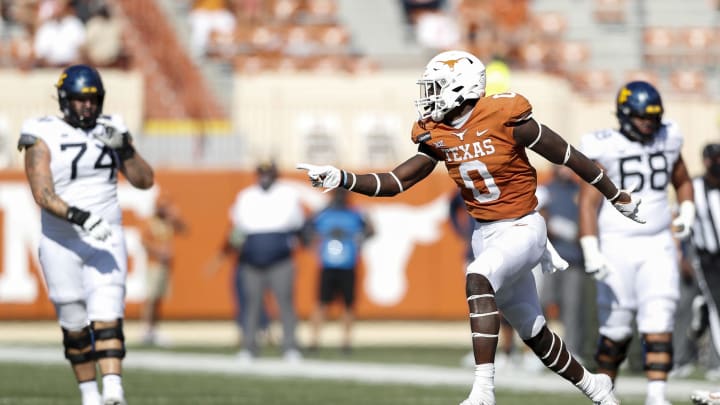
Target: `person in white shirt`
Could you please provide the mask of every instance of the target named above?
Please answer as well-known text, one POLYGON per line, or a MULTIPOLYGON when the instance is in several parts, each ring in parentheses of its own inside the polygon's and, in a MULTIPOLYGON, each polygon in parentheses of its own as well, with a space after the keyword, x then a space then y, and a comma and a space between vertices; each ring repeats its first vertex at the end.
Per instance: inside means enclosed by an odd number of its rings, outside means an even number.
POLYGON ((626 358, 633 331, 633 320, 642 339, 647 386, 646 405, 669 405, 665 397, 667 377, 673 363, 672 338, 675 312, 679 295, 679 275, 676 243, 673 236, 683 239, 688 237, 695 217, 692 182, 681 154, 683 137, 675 122, 663 120, 663 106, 659 92, 648 82, 634 81, 624 85, 617 94, 617 114, 620 128, 600 130, 584 135, 581 140, 581 151, 598 164, 612 181, 624 188, 634 188, 643 201, 641 215, 648 220, 646 225, 629 224, 608 205, 602 203, 602 196, 591 187, 583 184, 579 193, 581 247, 583 251, 586 271, 597 278, 597 299, 600 336, 596 356, 598 371, 607 374, 614 380, 620 365, 626 358), (670 184, 675 188, 680 214, 673 220, 668 193, 670 184))
POLYGON ((51 17, 40 24, 34 37, 33 49, 35 57, 35 64, 44 67, 60 67, 79 62, 83 59, 85 51, 86 35, 85 27, 82 22, 75 14, 69 0, 60 0, 51 17))
POLYGON ((117 196, 118 172, 122 173, 129 183, 140 189, 150 189, 154 180, 153 170, 134 148, 130 134, 119 115, 101 115, 105 92, 99 72, 88 65, 74 65, 63 70, 56 84, 61 116, 46 116, 28 119, 22 126, 18 148, 25 151, 25 171, 34 199, 41 208, 41 222, 42 234, 39 245, 39 257, 49 297, 54 305, 63 336, 63 346, 80 388, 83 405, 126 405, 121 379, 122 363, 125 353, 123 326, 127 255, 122 225, 122 215, 117 196), (96 379, 97 364, 102 374, 103 393, 101 399, 96 379))
POLYGON ((298 348, 295 331, 297 322, 293 297, 295 270, 292 254, 299 240, 299 236, 305 221, 305 215, 301 204, 299 195, 294 188, 278 179, 278 171, 274 162, 262 162, 256 167, 257 183, 240 191, 230 210, 230 219, 234 230, 243 241, 239 244, 239 275, 247 307, 243 312, 244 316, 243 341, 244 349, 239 354, 240 360, 250 360, 258 356, 260 350, 257 339, 264 294, 267 289, 271 290, 278 304, 283 331, 282 347, 284 360, 293 361, 300 360, 302 356, 298 348))

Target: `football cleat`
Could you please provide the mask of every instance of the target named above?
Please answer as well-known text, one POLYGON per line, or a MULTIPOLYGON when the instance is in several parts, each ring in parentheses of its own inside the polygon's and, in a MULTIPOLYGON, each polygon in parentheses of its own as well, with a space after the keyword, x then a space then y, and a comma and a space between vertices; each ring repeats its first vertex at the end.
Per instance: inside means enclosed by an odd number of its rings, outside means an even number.
POLYGON ((610 377, 604 374, 593 374, 593 382, 594 388, 592 394, 588 395, 593 402, 594 405, 619 405, 620 401, 614 395, 613 383, 610 377))
POLYGON ((692 403, 696 405, 720 405, 720 391, 716 392, 704 391, 695 391, 691 396, 692 403))

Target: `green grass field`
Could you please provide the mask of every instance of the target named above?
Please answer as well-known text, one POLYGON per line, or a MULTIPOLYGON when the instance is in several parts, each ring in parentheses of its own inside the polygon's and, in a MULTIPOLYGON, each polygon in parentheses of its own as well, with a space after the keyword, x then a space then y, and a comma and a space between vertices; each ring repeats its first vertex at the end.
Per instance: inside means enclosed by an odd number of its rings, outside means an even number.
MULTIPOLYGON (((428 385, 376 384, 346 381, 251 376, 243 375, 215 374, 203 372, 163 372, 129 368, 123 377, 129 405, 259 404, 336 405, 386 405, 459 404, 465 397, 471 387, 428 385)), ((0 363, 0 405, 78 405, 80 396, 70 368, 63 364, 0 363)), ((350 355, 343 354, 336 348, 323 348, 316 352, 307 354, 305 358, 332 361, 350 361, 394 364, 403 363, 456 367, 460 358, 466 353, 465 349, 454 347, 370 347, 357 347, 350 355)), ((499 389, 496 395, 499 404, 565 405, 590 403, 580 393, 560 394, 517 392, 499 389)), ((169 353, 183 353, 234 354, 235 347, 215 347, 202 349, 197 347, 175 347, 171 349, 152 349, 169 353)), ((265 349, 264 356, 270 358, 280 356, 276 347, 265 349)), ((130 346, 129 350, 136 356, 149 348, 141 346, 130 346)), ((638 405, 643 402, 625 399, 622 405, 638 405)))
MULTIPOLYGON (((139 370, 128 370, 123 377, 129 405, 191 405, 204 404, 213 405, 230 404, 367 405, 391 405, 456 404, 464 399, 468 389, 453 387, 362 384, 353 382, 321 381, 316 380, 263 378, 195 373, 164 373, 139 370)), ((0 404, 15 405, 78 405, 79 394, 69 367, 57 365, 36 365, 0 363, 0 404)), ((588 403, 581 395, 554 395, 498 391, 498 402, 504 405, 527 405, 567 405, 588 403)), ((623 401, 623 405, 641 404, 623 401)))

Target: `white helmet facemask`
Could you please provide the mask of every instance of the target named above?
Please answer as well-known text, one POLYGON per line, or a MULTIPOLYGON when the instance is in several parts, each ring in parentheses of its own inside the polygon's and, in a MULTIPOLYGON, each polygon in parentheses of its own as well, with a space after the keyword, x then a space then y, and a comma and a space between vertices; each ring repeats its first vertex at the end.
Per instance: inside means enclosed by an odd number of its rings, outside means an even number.
POLYGON ((442 121, 447 113, 469 99, 476 99, 484 96, 486 82, 484 65, 476 56, 464 51, 449 51, 438 54, 431 59, 417 83, 420 87, 420 97, 415 103, 420 119, 430 118, 437 122, 442 121))

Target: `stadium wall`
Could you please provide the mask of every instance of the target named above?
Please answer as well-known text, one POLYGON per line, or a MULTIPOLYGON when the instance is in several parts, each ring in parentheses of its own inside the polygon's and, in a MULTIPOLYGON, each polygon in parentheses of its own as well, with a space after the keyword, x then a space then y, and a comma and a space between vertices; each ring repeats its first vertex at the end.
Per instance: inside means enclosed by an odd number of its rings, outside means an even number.
MULTIPOLYGON (((376 235, 366 243, 359 274, 358 293, 358 316, 364 319, 462 319, 466 311, 463 283, 463 244, 453 232, 448 221, 448 202, 454 186, 439 169, 431 177, 396 199, 373 199, 355 195, 353 201, 366 210, 376 229, 376 235)), ((237 191, 255 181, 254 173, 231 171, 174 171, 161 170, 156 173, 158 186, 148 191, 139 191, 122 182, 119 194, 127 230, 126 238, 130 261, 127 296, 129 318, 138 317, 140 304, 145 296, 146 253, 140 242, 140 224, 150 213, 160 189, 174 200, 188 223, 188 232, 175 238, 176 253, 169 296, 163 307, 163 316, 168 319, 231 319, 234 315, 232 288, 232 261, 228 260, 217 274, 210 275, 205 268, 222 245, 228 228, 228 212, 237 191)), ((37 247, 40 234, 39 212, 21 172, 0 172, 0 319, 51 319, 54 310, 48 301, 37 262, 37 247)), ((314 307, 317 294, 318 267, 312 248, 303 248, 297 254, 296 304, 301 317, 306 317, 314 307)), ((284 180, 298 189, 309 213, 327 204, 328 195, 311 188, 299 172, 287 172, 284 180)))

